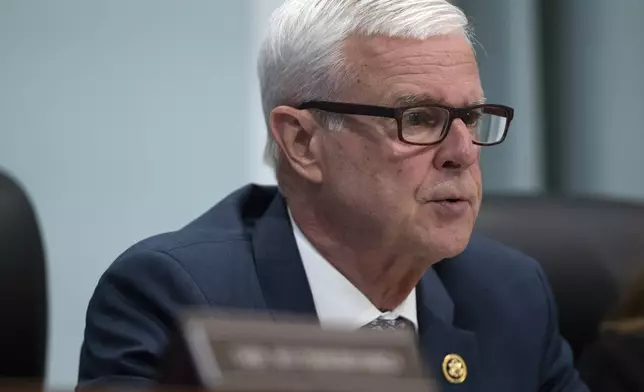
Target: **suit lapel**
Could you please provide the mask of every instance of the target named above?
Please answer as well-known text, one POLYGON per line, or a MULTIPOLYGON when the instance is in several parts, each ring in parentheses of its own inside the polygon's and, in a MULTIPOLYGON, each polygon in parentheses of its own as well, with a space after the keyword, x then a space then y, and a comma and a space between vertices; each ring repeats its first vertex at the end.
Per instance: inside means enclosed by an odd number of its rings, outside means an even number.
POLYGON ((281 316, 300 315, 316 316, 315 307, 307 277, 300 256, 287 212, 285 200, 281 194, 277 193, 266 212, 257 223, 252 240, 256 267, 261 288, 267 307, 276 319, 281 316))
POLYGON ((454 326, 454 303, 435 269, 431 268, 420 281, 417 290, 417 307, 419 326, 419 335, 421 350, 432 374, 440 385, 443 392, 456 391, 469 392, 478 391, 481 385, 480 362, 480 357, 476 335, 472 332, 460 329, 454 326), (462 357, 467 367, 467 378, 460 384, 452 384, 443 373, 443 362, 448 354, 456 354, 462 357))

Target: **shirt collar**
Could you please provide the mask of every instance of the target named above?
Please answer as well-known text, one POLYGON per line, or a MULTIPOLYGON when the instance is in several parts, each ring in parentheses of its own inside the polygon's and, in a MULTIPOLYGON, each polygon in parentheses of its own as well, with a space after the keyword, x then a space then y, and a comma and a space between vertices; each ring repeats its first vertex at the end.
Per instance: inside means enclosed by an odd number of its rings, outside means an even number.
POLYGON ((318 317, 322 327, 350 329, 357 329, 380 317, 391 318, 403 317, 412 322, 415 328, 418 329, 418 322, 416 296, 416 289, 412 290, 406 299, 393 311, 383 313, 372 304, 365 295, 361 292, 320 254, 301 231, 294 221, 289 210, 289 216, 295 239, 309 283, 318 317))

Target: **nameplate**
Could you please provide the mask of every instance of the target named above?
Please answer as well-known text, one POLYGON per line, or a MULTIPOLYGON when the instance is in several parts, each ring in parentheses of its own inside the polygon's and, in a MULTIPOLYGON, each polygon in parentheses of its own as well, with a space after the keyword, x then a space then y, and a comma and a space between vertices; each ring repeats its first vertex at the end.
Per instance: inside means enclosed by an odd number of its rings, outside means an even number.
POLYGON ((182 333, 201 385, 207 389, 231 391, 276 392, 304 391, 311 392, 350 392, 354 391, 385 392, 397 391, 401 392, 432 391, 434 386, 427 376, 419 354, 415 335, 411 332, 361 330, 357 331, 323 330, 317 322, 296 317, 287 319, 282 316, 279 323, 266 315, 205 312, 188 313, 182 320, 182 333))

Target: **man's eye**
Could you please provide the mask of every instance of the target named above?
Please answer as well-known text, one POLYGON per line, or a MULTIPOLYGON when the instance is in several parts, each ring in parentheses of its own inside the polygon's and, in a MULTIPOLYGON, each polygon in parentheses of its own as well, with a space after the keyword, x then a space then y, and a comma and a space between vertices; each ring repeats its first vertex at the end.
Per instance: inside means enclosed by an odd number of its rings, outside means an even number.
POLYGON ((408 113, 405 117, 405 125, 415 127, 428 127, 433 128, 438 126, 442 126, 442 118, 431 113, 427 111, 417 111, 408 113))
POLYGON ((468 112, 464 114, 461 118, 464 123, 469 127, 476 127, 478 124, 482 115, 482 113, 478 111, 468 111, 468 112))

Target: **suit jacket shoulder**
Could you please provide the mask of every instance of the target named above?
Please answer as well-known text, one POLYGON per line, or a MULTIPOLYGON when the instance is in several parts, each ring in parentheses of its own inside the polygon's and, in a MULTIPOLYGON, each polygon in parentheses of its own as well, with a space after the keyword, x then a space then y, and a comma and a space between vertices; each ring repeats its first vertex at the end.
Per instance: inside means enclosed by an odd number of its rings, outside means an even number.
POLYGON ((175 322, 182 311, 188 308, 207 307, 233 307, 239 309, 265 308, 255 270, 253 253, 250 239, 255 221, 261 216, 277 193, 273 187, 246 186, 227 197, 206 213, 182 229, 148 238, 133 246, 118 257, 100 278, 87 310, 85 334, 80 357, 79 386, 103 385, 123 383, 149 385, 156 376, 156 368, 171 335, 176 328, 175 322))

